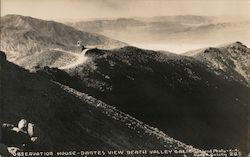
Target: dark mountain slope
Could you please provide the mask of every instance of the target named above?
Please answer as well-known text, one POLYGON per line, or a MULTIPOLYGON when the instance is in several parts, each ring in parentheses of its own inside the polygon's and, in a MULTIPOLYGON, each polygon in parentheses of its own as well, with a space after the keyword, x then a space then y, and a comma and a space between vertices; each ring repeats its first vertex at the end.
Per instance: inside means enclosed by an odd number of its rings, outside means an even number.
MULTIPOLYGON (((190 151, 186 156, 194 156, 194 152, 201 154, 202 152, 173 139, 169 137, 157 129, 148 126, 128 115, 123 113, 95 98, 79 92, 69 87, 60 84, 38 74, 31 73, 7 61, 5 55, 1 52, 1 106, 1 110, 0 123, 7 122, 15 125, 22 117, 36 125, 46 137, 46 142, 40 145, 34 145, 30 146, 25 150, 52 150, 56 151, 77 150, 106 150, 115 150, 119 149, 123 150, 140 149, 180 149, 190 151)), ((174 156, 183 156, 183 154, 174 154, 174 156)), ((154 154, 149 156, 158 156, 154 154)))
POLYGON ((85 92, 125 112, 130 114, 144 122, 160 128, 174 137, 200 148, 226 148, 237 148, 243 150, 248 150, 247 145, 249 143, 248 126, 248 107, 250 103, 248 98, 250 91, 248 87, 244 83, 240 83, 229 77, 225 77, 226 73, 222 71, 223 75, 218 75, 203 63, 193 58, 171 54, 163 54, 158 52, 139 49, 132 47, 125 47, 111 51, 90 50, 87 55, 92 57, 92 60, 74 69, 69 70, 70 77, 64 72, 55 69, 39 70, 43 74, 80 91, 85 92))

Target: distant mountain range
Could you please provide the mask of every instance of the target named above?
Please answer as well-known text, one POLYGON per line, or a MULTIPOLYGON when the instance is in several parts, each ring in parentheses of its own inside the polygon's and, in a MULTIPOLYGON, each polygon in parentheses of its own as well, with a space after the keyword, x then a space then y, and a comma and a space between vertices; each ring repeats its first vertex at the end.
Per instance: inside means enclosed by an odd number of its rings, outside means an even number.
MULTIPOLYGON (((135 18, 123 18, 107 20, 102 20, 84 21, 72 23, 66 23, 69 25, 79 30, 87 31, 102 34, 111 38, 126 42, 132 45, 139 46, 143 48, 150 48, 158 50, 162 49, 171 51, 171 47, 180 47, 182 44, 184 51, 192 50, 192 49, 204 47, 203 45, 208 46, 225 43, 237 41, 237 40, 249 45, 249 38, 250 34, 248 30, 250 26, 250 20, 244 19, 238 16, 238 20, 235 20, 235 17, 231 19, 225 18, 188 15, 183 15, 181 16, 168 16, 145 18, 133 17, 135 18), (185 50, 185 45, 195 45, 191 49, 187 46, 185 50), (149 45, 159 45, 154 47, 149 45)), ((180 54, 180 50, 176 49, 175 52, 180 54)))
POLYGON ((101 33, 107 31, 107 30, 114 31, 118 31, 130 29, 133 29, 133 27, 143 27, 141 26, 148 27, 154 29, 159 29, 159 26, 163 26, 172 27, 176 26, 178 23, 180 26, 189 25, 202 25, 211 23, 211 19, 207 17, 197 16, 193 16, 189 15, 191 16, 164 16, 160 17, 142 18, 137 17, 135 18, 121 18, 109 20, 100 20, 86 21, 71 23, 67 23, 67 24, 79 29, 91 32, 97 32, 101 33))
MULTIPOLYGON (((69 26, 53 21, 47 21, 25 16, 15 15, 7 15, 1 18, 1 50, 6 51, 8 59, 18 64, 22 63, 23 57, 29 56, 30 60, 37 61, 46 59, 46 55, 43 53, 50 53, 51 58, 57 58, 57 56, 65 55, 62 52, 54 51, 54 49, 61 49, 73 51, 80 51, 81 48, 76 47, 77 41, 81 40, 83 45, 92 46, 105 49, 116 48, 121 47, 127 44, 109 38, 102 35, 95 34, 81 31, 75 29, 69 26), (41 57, 45 56, 45 58, 41 57)), ((56 62, 53 60, 49 62, 56 62)))

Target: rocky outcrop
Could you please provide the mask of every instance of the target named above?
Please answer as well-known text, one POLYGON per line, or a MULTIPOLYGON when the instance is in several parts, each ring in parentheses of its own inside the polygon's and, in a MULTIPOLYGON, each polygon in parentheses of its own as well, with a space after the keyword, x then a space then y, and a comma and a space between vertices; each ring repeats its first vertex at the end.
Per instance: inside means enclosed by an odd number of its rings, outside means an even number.
POLYGON ((244 45, 240 42, 234 42, 236 43, 229 44, 216 48, 210 48, 203 50, 199 50, 195 52, 190 52, 185 54, 189 56, 190 56, 202 62, 208 66, 210 68, 220 75, 224 75, 224 77, 227 77, 235 80, 242 83, 246 83, 250 86, 250 49, 246 46, 244 45))

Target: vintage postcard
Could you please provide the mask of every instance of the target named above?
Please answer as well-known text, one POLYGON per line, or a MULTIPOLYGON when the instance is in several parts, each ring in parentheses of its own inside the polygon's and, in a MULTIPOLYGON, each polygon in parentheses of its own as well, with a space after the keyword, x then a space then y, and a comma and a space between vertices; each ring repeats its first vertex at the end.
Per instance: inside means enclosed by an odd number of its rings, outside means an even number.
POLYGON ((1 0, 0 77, 0 157, 46 157, 50 156, 81 157, 245 157, 250 156, 250 42, 250 1, 246 0, 85 0, 1 0))

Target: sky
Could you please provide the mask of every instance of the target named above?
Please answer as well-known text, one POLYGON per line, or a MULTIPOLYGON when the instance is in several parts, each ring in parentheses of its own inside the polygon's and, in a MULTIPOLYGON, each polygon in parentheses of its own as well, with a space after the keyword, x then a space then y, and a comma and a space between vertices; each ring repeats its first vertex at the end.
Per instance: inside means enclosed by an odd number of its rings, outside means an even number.
POLYGON ((1 0, 1 16, 8 14, 17 14, 50 20, 81 20, 94 18, 131 17, 135 16, 140 17, 165 16, 189 14, 196 15, 216 16, 221 15, 242 15, 250 17, 250 0, 182 0, 1 0))

